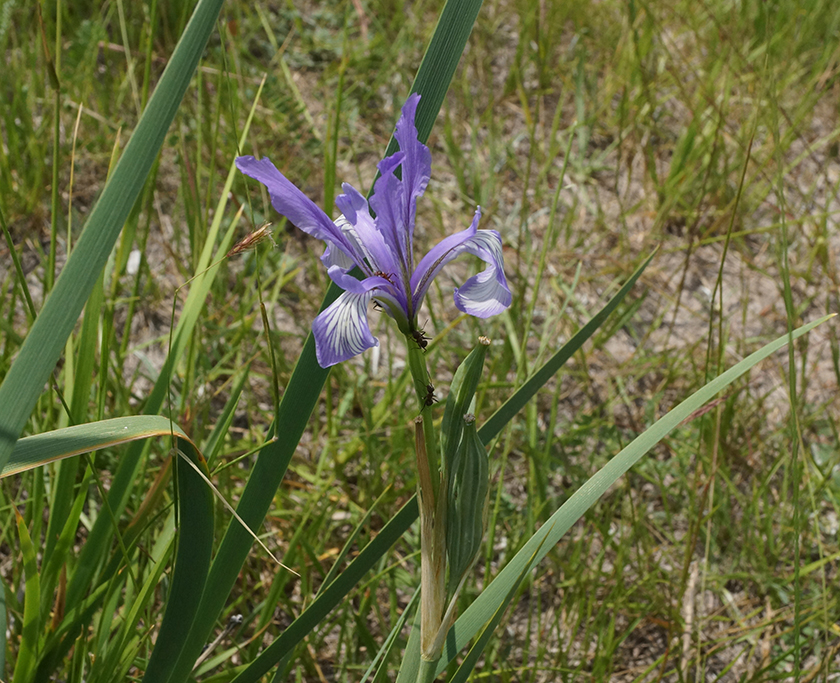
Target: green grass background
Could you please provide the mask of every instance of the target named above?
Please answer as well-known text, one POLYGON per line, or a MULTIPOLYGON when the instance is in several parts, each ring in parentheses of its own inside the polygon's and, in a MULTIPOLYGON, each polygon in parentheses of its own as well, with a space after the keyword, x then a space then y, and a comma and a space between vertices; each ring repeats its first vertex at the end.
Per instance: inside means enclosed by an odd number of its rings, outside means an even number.
MULTIPOLYGON (((508 313, 488 321, 461 319, 451 301, 451 288, 474 271, 474 263, 459 263, 437 282, 422 320, 435 341, 427 354, 440 395, 478 333, 494 339, 477 408, 484 417, 599 308, 656 244, 662 248, 629 302, 499 438, 491 451, 491 530, 468 601, 566 497, 623 445, 710 377, 795 324, 838 309, 840 8, 835 2, 590 2, 487 0, 431 138, 433 178, 419 212, 417 236, 422 252, 445 234, 467 226, 477 203, 485 209, 483 226, 501 231, 514 304, 508 313)), ((835 323, 828 323, 796 346, 795 355, 760 366, 643 460, 585 517, 523 586, 476 676, 501 681, 610 680, 778 680, 800 666, 805 681, 839 672, 838 538, 838 345, 835 323)), ((368 188, 441 7, 438 2, 401 3, 373 0, 367 3, 228 3, 145 192, 133 211, 105 278, 97 343, 103 349, 87 405, 90 419, 139 413, 164 359, 174 292, 193 274, 231 158, 240 152, 265 154, 328 212, 341 181, 368 188), (266 79, 246 149, 236 143, 264 74, 266 79), (143 254, 137 271, 128 267, 134 249, 143 254)), ((43 4, 43 24, 23 0, 0 3, 0 93, 0 206, 21 257, 36 308, 52 285, 51 226, 58 272, 192 10, 191 2, 61 3, 60 41, 55 3, 43 4), (57 108, 41 28, 61 85, 57 108)), ((250 661, 311 599, 350 532, 377 498, 383 497, 357 543, 361 547, 414 491, 411 421, 414 411, 395 328, 371 312, 381 351, 335 368, 260 535, 302 577, 292 581, 256 548, 242 573, 228 612, 245 617, 202 680, 229 680, 234 665, 250 661)), ((234 417, 211 463, 218 489, 235 502, 272 415, 271 376, 257 293, 266 302, 282 390, 328 283, 319 259, 322 247, 278 219, 259 188, 239 178, 223 226, 230 225, 240 204, 251 227, 274 220, 276 248, 262 247, 224 263, 172 389, 178 422, 204 448, 236 383, 245 381, 234 417)), ((417 535, 407 537, 298 650, 297 680, 357 681, 406 604, 418 579, 417 535)), ((5 679, 12 670, 20 628, 23 566, 12 506, 22 511, 35 546, 46 541, 51 468, 1 481, 0 566, 10 620, 5 679)), ((0 257, 0 376, 4 376, 31 323, 5 247, 0 257)), ((81 652, 105 653, 130 596, 126 587, 91 624, 90 644, 78 647, 64 668, 71 678, 83 665, 81 652)), ((110 647, 132 675, 142 671, 167 590, 165 577, 133 642, 110 647)), ((160 443, 134 490, 125 525, 147 500, 160 513, 172 499, 157 481, 167 446, 160 443)), ((27 434, 68 424, 55 393, 47 392, 32 416, 27 434)), ((76 543, 103 510, 98 485, 80 475, 77 484, 90 488, 76 543)), ((142 531, 149 562, 166 530, 161 513, 142 531)), ((121 451, 101 451, 93 459, 105 489, 121 451)), ((218 505, 217 538, 229 519, 218 505)), ((66 366, 54 373, 64 394, 66 366)))

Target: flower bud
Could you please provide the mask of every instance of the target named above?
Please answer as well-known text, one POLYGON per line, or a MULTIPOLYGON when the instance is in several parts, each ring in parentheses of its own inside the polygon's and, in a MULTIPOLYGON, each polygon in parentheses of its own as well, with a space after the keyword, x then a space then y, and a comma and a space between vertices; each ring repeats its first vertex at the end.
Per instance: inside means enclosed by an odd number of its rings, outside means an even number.
POLYGON ((469 414, 463 417, 463 430, 461 442, 450 473, 448 492, 447 525, 447 550, 449 562, 449 593, 453 594, 461 580, 477 559, 482 543, 485 528, 489 490, 489 465, 486 450, 477 433, 474 416, 469 414))

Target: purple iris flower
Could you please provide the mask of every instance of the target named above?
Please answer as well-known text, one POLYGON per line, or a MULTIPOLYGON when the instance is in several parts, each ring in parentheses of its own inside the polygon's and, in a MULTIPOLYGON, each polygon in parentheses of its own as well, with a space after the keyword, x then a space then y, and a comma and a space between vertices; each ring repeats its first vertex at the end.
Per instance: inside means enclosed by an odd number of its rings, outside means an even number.
POLYGON ((235 160, 239 170, 266 186, 275 209, 301 230, 327 243, 322 259, 330 278, 344 290, 337 300, 316 317, 312 326, 318 363, 327 368, 379 344, 372 335, 367 321, 367 308, 372 299, 394 318, 403 333, 418 338, 417 315, 432 281, 446 264, 463 253, 469 253, 486 262, 486 269, 470 278, 454 292, 455 305, 463 312, 482 318, 498 314, 511 304, 511 294, 504 274, 501 238, 497 231, 476 229, 482 212, 479 206, 469 228, 445 238, 416 264, 413 241, 417 200, 423 195, 430 178, 431 156, 427 147, 419 141, 414 122, 420 94, 412 94, 404 105, 394 133, 401 151, 382 160, 370 203, 351 185, 344 183, 335 204, 343 214, 333 221, 284 176, 267 158, 240 157, 235 160), (348 272, 357 266, 364 276, 361 280, 348 272))

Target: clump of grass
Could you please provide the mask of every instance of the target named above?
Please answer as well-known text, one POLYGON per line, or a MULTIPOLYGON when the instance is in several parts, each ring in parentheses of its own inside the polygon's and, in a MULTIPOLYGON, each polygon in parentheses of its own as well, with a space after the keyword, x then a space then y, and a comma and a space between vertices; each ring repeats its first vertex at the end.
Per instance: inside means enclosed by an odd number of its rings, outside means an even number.
MULTIPOLYGON (((487 415, 608 298, 639 256, 663 245, 637 296, 497 440, 492 453, 491 533, 476 577, 485 584, 564 500, 613 454, 707 378, 801 320, 836 309, 837 121, 835 52, 840 11, 830 3, 777 3, 772 14, 762 5, 601 3, 596 6, 498 2, 485 5, 432 140, 436 177, 422 221, 423 241, 434 242, 476 201, 484 207, 486 225, 502 232, 516 300, 508 315, 479 329, 494 340, 479 404, 487 415)), ((836 673, 837 427, 833 402, 839 380, 837 335, 831 329, 798 346, 792 365, 765 364, 671 436, 583 518, 522 589, 483 665, 484 673, 500 680, 768 679, 786 675, 794 665, 806 677, 836 673)), ((336 176, 367 186, 429 32, 426 10, 382 2, 357 10, 231 6, 118 244, 91 333, 73 337, 74 354, 94 338, 96 377, 79 400, 85 416, 103 418, 142 411, 166 353, 171 296, 198 264, 227 168, 264 72, 268 75, 248 144, 279 162, 317 200, 333 196, 336 176), (144 255, 136 272, 126 268, 134 248, 144 255)), ((60 4, 63 40, 59 107, 53 110, 39 25, 18 20, 26 9, 6 1, 0 14, 26 30, 0 32, 4 53, 0 208, 18 247, 37 308, 48 288, 49 220, 58 209, 57 260, 60 266, 99 190, 98 186, 131 127, 188 17, 189 3, 100 8, 60 4), (59 117, 58 205, 49 203, 55 111, 59 117)), ((376 365, 369 357, 334 370, 261 532, 272 550, 302 574, 296 583, 255 551, 243 569, 227 613, 244 615, 206 671, 252 661, 318 589, 351 531, 379 501, 352 549, 362 548, 415 490, 403 360, 385 345, 376 365)), ((261 332, 258 291, 269 312, 280 387, 285 388, 326 284, 313 243, 279 223, 276 247, 224 264, 171 387, 179 423, 217 455, 214 480, 228 500, 238 500, 272 414, 272 373, 261 332), (208 435, 227 407, 232 426, 214 442, 208 435)), ((130 491, 121 530, 134 518, 142 528, 134 573, 114 584, 106 612, 59 669, 69 680, 82 680, 88 652, 118 663, 128 675, 144 667, 163 593, 148 601, 136 635, 120 631, 126 604, 166 557, 169 500, 164 447, 153 445, 144 476, 130 491)), ((357 680, 409 601, 418 579, 412 538, 400 544, 299 649, 301 680, 357 680)), ((67 504, 87 495, 74 543, 81 546, 97 516, 108 514, 101 497, 124 453, 105 449, 92 459, 103 490, 86 470, 41 469, 3 482, 6 562, 0 564, 12 634, 20 633, 23 569, 10 508, 21 508, 32 539, 49 545, 57 481, 71 481, 67 504)), ((437 290, 426 330, 436 338, 428 363, 448 369, 464 358, 477 323, 457 320, 444 290, 437 290)), ((24 294, 8 266, 2 278, 4 322, 0 373, 4 376, 28 328, 24 294)), ((28 428, 36 434, 67 424, 54 396, 44 396, 28 428)), ((258 201, 244 213, 258 225, 272 213, 258 201)), ((58 385, 69 395, 72 366, 57 369, 58 385)), ((236 182, 232 203, 246 204, 246 188, 236 182)), ((53 37, 57 20, 48 10, 43 31, 53 37)), ((228 518, 218 509, 218 534, 228 518)))

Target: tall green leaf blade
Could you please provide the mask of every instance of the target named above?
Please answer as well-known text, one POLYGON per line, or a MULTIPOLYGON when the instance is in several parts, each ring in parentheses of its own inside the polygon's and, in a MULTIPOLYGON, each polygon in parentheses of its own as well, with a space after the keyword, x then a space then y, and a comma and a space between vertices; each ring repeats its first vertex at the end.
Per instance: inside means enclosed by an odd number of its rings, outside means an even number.
POLYGON ((761 348, 713 380, 679 404, 623 449, 574 493, 525 544, 517 554, 454 624, 438 667, 440 673, 458 653, 493 616, 517 582, 540 561, 582 515, 623 475, 642 457, 682 422, 707 403, 718 393, 764 359, 833 316, 829 315, 799 328, 791 334, 787 334, 761 348))
POLYGON ((70 334, 142 187, 187 88, 220 11, 222 0, 200 0, 198 5, 110 179, 93 209, 80 238, 0 388, 0 403, 4 408, 0 415, 0 469, 6 463, 70 334))
POLYGON ((23 517, 14 506, 14 512, 17 519, 18 535, 23 559, 25 584, 24 589, 24 610, 21 634, 13 676, 15 682, 28 683, 35 669, 37 652, 40 633, 40 575, 38 569, 35 549, 23 517))
MULTIPOLYGON (((310 333, 284 393, 275 420, 276 440, 261 451, 237 508, 238 513, 250 528, 257 529, 261 526, 313 410, 329 372, 318 365, 315 356, 314 339, 310 333)), ((481 0, 449 0, 444 8, 429 47, 418 72, 412 90, 421 94, 416 121, 420 141, 427 140, 481 5, 481 0)), ((206 641, 224 605, 253 542, 238 524, 232 523, 228 527, 213 563, 203 604, 173 681, 185 680, 201 648, 206 641)), ((321 306, 322 311, 340 295, 341 291, 334 283, 329 289, 321 306)), ((397 148, 392 136, 387 153, 397 148)))
POLYGON ((656 253, 655 250, 636 270, 611 300, 591 319, 511 396, 487 421, 479 431, 479 435, 484 443, 489 443, 503 428, 551 378, 582 346, 598 329, 622 301, 652 260, 656 253))
POLYGON ((175 457, 178 479, 179 528, 177 554, 172 579, 171 588, 163 620, 143 680, 152 683, 162 683, 170 680, 199 607, 209 569, 213 540, 213 493, 201 476, 186 460, 192 462, 205 476, 209 477, 206 461, 189 440, 178 438, 179 457, 175 457))

